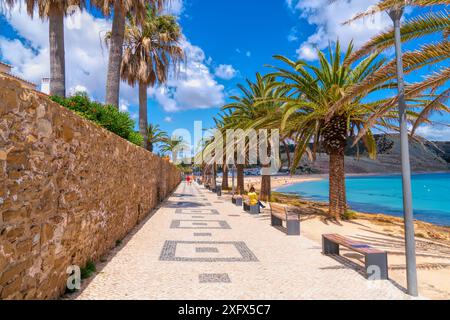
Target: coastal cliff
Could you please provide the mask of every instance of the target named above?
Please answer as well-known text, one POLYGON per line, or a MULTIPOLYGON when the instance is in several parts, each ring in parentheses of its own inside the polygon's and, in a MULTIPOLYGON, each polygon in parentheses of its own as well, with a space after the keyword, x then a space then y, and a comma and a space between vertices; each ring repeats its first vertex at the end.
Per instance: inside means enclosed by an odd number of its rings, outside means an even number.
MULTIPOLYGON (((400 172, 401 168, 400 157, 400 144, 399 135, 385 135, 375 135, 377 143, 378 153, 376 160, 370 159, 362 142, 352 148, 353 141, 350 141, 346 150, 346 173, 389 173, 400 172)), ((411 169, 415 172, 427 172, 450 171, 450 142, 431 142, 421 138, 416 138, 410 142, 411 169)), ((298 168, 297 173, 328 173, 328 157, 321 149, 315 161, 311 161, 306 157, 303 158, 298 168)), ((281 156, 285 167, 287 165, 287 157, 282 149, 281 156)), ((293 158, 293 152, 290 157, 293 158)))

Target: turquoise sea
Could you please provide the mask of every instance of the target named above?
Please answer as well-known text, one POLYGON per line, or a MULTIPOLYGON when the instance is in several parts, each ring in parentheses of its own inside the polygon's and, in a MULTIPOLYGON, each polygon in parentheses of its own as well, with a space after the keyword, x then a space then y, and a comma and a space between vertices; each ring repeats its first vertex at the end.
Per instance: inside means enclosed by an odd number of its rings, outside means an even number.
MULTIPOLYGON (((395 216, 403 216, 402 206, 402 184, 400 175, 383 176, 347 177, 346 182, 348 202, 352 209, 363 212, 372 213, 383 213, 395 216)), ((419 174, 413 175, 412 179, 414 218, 420 220, 437 224, 450 226, 450 173, 434 173, 432 174, 419 174)), ((278 188, 276 191, 286 193, 297 194, 305 198, 320 201, 328 201, 328 180, 306 182, 278 188)))

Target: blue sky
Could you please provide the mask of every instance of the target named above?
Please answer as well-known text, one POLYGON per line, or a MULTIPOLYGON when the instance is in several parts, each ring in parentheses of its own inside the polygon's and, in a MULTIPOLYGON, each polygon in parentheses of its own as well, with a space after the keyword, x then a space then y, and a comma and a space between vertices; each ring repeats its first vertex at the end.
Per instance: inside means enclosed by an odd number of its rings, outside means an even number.
MULTIPOLYGON (((164 87, 149 89, 149 121, 157 124, 170 133, 179 127, 193 131, 193 121, 202 120, 206 128, 212 125, 212 118, 236 91, 236 84, 244 82, 246 78, 253 79, 256 72, 267 72, 265 65, 274 63, 273 54, 282 54, 294 59, 298 58, 313 59, 315 47, 323 49, 338 36, 345 46, 353 37, 357 46, 392 23, 385 14, 351 26, 341 26, 342 22, 373 4, 376 0, 354 0, 339 2, 329 6, 329 0, 172 0, 172 6, 169 11, 178 16, 184 35, 183 46, 187 53, 188 62, 178 77, 173 79, 164 87)), ((68 91, 85 90, 96 100, 103 101, 107 61, 107 49, 100 40, 109 29, 111 22, 96 12, 89 10, 75 15, 66 22, 66 56, 68 91)), ((26 14, 25 10, 16 8, 8 16, 0 16, 0 59, 13 65, 16 74, 38 83, 42 77, 48 76, 48 47, 47 24, 36 18, 32 21, 26 14)), ((124 84, 121 91, 121 108, 137 118, 137 89, 124 84)), ((423 127, 422 133, 432 139, 450 139, 450 128, 444 127, 423 127)), ((422 74, 418 73, 409 77, 408 81, 416 81, 422 74)), ((450 120, 448 116, 434 118, 448 124, 450 120)), ((416 13, 408 12, 410 17, 416 13)))

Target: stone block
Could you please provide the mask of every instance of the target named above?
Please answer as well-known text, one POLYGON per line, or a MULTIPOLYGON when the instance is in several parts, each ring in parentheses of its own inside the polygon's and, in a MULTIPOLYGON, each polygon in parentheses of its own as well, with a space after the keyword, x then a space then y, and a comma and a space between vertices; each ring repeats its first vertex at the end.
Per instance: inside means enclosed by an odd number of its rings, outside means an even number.
POLYGON ((15 296, 18 294, 21 287, 21 281, 22 281, 20 277, 19 277, 14 280, 14 281, 7 285, 3 287, 0 298, 1 300, 14 299, 14 295, 15 296))
POLYGON ((15 277, 20 275, 20 273, 24 271, 28 264, 26 261, 24 261, 15 264, 5 271, 2 274, 0 278, 0 283, 4 286, 12 281, 15 277))

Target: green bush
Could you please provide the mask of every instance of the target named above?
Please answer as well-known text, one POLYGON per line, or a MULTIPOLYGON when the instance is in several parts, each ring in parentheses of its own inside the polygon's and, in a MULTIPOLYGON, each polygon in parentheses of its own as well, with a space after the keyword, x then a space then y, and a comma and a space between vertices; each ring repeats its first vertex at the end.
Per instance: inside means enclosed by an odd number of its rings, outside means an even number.
POLYGON ((119 111, 118 109, 113 106, 104 105, 90 100, 86 93, 76 93, 75 95, 68 98, 64 98, 56 96, 52 96, 51 99, 66 108, 73 111, 82 117, 94 122, 108 130, 129 141, 139 146, 142 146, 143 137, 133 131, 135 124, 128 113, 119 111))
POLYGON ((132 132, 129 136, 128 139, 130 142, 138 146, 142 146, 144 139, 142 135, 140 133, 136 132, 132 132))
POLYGON ((90 277, 90 276, 96 272, 96 268, 95 263, 91 260, 89 260, 84 268, 81 268, 81 279, 86 279, 90 277))
POLYGON ((125 139, 129 139, 130 135, 134 133, 134 121, 130 117, 128 113, 118 111, 114 106, 106 106, 101 108, 98 116, 98 121, 101 126, 125 139))
POLYGON ((357 213, 355 211, 351 210, 346 210, 346 211, 343 216, 343 220, 353 220, 357 219, 357 213))

